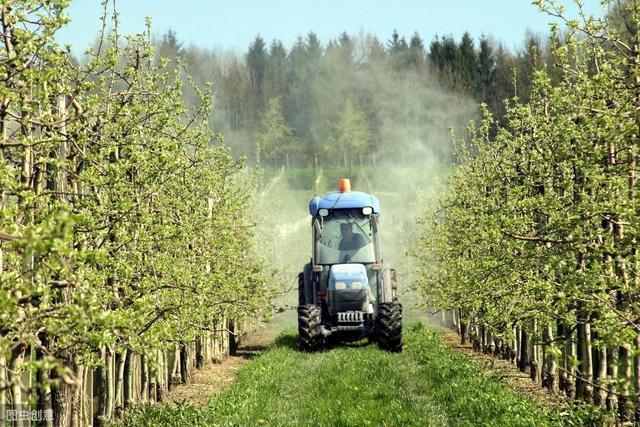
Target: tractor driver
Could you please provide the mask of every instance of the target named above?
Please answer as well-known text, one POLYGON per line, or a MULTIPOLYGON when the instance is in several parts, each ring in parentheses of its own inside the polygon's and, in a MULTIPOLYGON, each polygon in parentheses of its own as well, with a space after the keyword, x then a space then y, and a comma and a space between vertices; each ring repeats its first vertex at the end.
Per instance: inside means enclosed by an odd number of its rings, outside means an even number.
POLYGON ((341 251, 357 250, 361 248, 366 245, 364 237, 359 233, 353 233, 353 224, 348 222, 340 223, 341 238, 338 249, 341 251))

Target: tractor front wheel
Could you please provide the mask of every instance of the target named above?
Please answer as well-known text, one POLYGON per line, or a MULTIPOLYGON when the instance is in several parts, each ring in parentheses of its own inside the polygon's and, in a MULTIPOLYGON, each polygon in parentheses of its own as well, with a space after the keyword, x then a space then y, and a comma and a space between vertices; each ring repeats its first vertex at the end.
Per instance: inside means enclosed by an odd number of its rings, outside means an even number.
POLYGON ((381 303, 378 308, 378 314, 376 319, 377 331, 377 341, 380 348, 392 352, 402 352, 402 305, 395 302, 388 303, 381 303))
POLYGON ((301 351, 310 352, 320 351, 323 347, 323 337, 321 327, 321 308, 315 305, 300 305, 298 308, 298 321, 299 343, 299 347, 301 351))

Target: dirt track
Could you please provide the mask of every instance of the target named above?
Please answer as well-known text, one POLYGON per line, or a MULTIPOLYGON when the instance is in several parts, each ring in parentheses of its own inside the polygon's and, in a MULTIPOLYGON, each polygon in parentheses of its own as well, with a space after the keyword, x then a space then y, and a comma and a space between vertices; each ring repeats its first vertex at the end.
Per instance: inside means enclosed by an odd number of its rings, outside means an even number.
POLYGON ((228 357, 221 362, 209 364, 202 369, 195 370, 190 384, 176 386, 169 394, 168 401, 175 403, 184 402, 198 406, 205 406, 211 398, 216 396, 232 385, 239 369, 247 362, 253 358, 259 356, 275 339, 281 330, 274 328, 269 328, 242 339, 236 355, 228 357))

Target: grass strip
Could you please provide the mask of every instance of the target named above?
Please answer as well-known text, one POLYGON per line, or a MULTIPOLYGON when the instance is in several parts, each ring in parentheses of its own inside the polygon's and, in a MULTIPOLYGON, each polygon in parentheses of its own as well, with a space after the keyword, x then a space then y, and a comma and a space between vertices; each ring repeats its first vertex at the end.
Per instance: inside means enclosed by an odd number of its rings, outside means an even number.
POLYGON ((211 401, 207 407, 199 408, 187 404, 171 405, 147 405, 127 413, 125 424, 129 426, 258 426, 262 425, 283 426, 560 426, 602 425, 600 414, 591 407, 582 405, 551 409, 538 408, 531 400, 512 391, 488 373, 480 372, 470 358, 443 345, 440 334, 417 323, 405 331, 405 352, 391 355, 363 342, 342 345, 330 351, 314 354, 298 353, 295 331, 284 332, 265 353, 243 366, 233 386, 211 401))

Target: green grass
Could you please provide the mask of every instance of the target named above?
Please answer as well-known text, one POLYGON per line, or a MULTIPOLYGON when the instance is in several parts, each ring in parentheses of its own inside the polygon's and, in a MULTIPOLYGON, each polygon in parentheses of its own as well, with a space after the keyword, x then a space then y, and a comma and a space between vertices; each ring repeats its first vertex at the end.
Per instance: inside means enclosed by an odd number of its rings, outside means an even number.
POLYGON ((172 425, 177 426, 249 426, 258 425, 291 426, 493 426, 600 425, 596 415, 583 408, 565 408, 547 411, 537 407, 529 400, 510 391, 488 374, 478 372, 470 358, 442 345, 438 333, 417 324, 405 332, 405 351, 399 355, 381 351, 372 345, 354 344, 341 346, 333 350, 317 354, 298 353, 295 332, 285 332, 267 352, 245 365, 238 374, 235 384, 204 408, 196 408, 185 404, 174 407, 167 405, 150 405, 128 413, 125 425, 140 426, 172 425))

